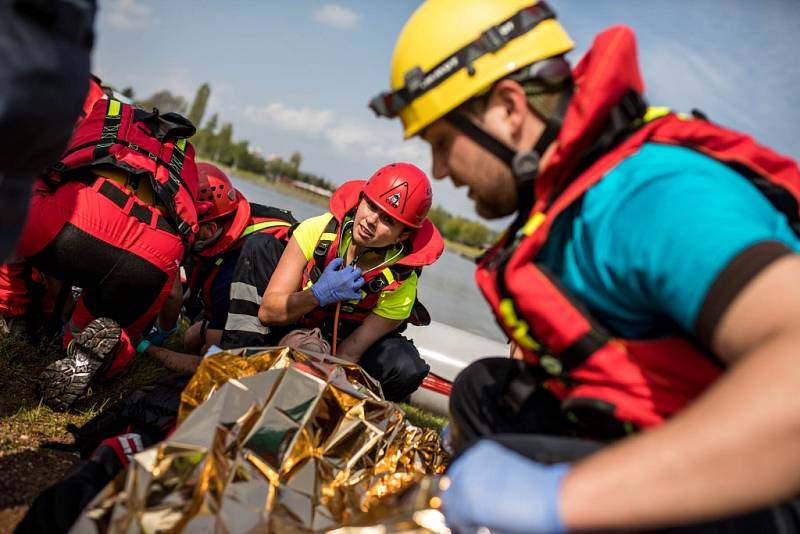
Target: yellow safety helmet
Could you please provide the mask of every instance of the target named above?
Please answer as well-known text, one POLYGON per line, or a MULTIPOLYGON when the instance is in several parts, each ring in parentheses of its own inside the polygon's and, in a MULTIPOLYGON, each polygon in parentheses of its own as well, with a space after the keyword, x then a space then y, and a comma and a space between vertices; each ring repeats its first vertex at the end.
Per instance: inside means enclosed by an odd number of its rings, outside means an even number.
POLYGON ((403 123, 405 138, 411 137, 464 102, 486 90, 502 78, 536 61, 564 54, 574 48, 574 43, 555 18, 555 14, 545 2, 532 0, 428 0, 418 8, 403 28, 395 47, 391 67, 391 92, 379 95, 370 102, 370 107, 379 115, 392 118, 399 115, 403 123))

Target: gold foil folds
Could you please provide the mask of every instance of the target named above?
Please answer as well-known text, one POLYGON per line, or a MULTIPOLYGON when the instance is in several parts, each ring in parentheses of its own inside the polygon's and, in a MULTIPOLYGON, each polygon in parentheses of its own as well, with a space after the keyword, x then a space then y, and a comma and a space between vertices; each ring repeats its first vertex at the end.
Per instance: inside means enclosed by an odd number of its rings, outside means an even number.
POLYGON ((420 505, 418 499, 411 504, 374 506, 384 497, 418 492, 432 482, 424 476, 442 472, 444 459, 435 430, 411 426, 398 406, 382 399, 379 385, 356 364, 286 348, 248 349, 221 353, 205 358, 182 395, 178 427, 167 440, 134 456, 126 474, 108 485, 85 510, 73 530, 81 532, 281 532, 328 531, 347 525, 364 525, 408 519, 420 505))

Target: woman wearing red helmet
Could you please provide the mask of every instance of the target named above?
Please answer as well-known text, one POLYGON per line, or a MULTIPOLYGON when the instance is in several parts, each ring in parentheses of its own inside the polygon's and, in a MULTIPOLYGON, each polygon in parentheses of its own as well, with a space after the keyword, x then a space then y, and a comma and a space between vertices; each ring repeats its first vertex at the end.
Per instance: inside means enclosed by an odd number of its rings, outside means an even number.
MULTIPOLYGON (((426 217, 432 199, 430 184, 423 171, 410 164, 396 163, 381 168, 367 181, 358 180, 345 183, 332 195, 329 213, 306 220, 297 227, 277 265, 267 271, 268 283, 258 311, 258 320, 268 331, 258 342, 274 344, 286 333, 296 327, 319 327, 327 339, 338 348, 336 356, 356 362, 381 383, 387 400, 400 400, 411 394, 420 384, 429 369, 412 342, 398 333, 411 316, 416 300, 416 284, 422 267, 436 261, 443 251, 443 240, 433 224, 426 217)), ((227 326, 222 345, 227 343, 227 326)))

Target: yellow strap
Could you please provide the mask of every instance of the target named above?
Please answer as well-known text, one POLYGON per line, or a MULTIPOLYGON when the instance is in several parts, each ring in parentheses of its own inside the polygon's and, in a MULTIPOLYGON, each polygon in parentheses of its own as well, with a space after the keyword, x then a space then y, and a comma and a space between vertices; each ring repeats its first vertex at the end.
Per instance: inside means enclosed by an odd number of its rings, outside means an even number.
POLYGON ((547 216, 542 212, 536 212, 526 223, 523 228, 524 235, 528 236, 532 235, 535 230, 538 229, 545 220, 547 216))
POLYGON ((121 102, 111 99, 113 100, 109 100, 109 105, 107 113, 107 116, 117 116, 120 114, 121 106, 121 102))
POLYGON ((517 343, 523 348, 533 351, 538 351, 542 347, 528 334, 530 326, 524 321, 519 319, 516 314, 511 299, 506 298, 501 300, 499 307, 503 320, 512 332, 512 336, 517 343))
POLYGON ((187 139, 183 138, 180 138, 176 143, 176 145, 180 150, 185 152, 186 142, 187 144, 187 139))
MULTIPOLYGON (((647 110, 641 121, 645 123, 661 118, 673 112, 670 108, 663 106, 648 106, 647 110)), ((674 115, 681 120, 691 120, 694 118, 689 114, 677 112, 674 115)))
POLYGON ((668 115, 671 111, 670 107, 660 106, 648 106, 644 116, 643 117, 643 121, 646 123, 668 115))
POLYGON ((388 285, 392 284, 395 280, 394 276, 391 270, 387 267, 387 268, 383 269, 382 273, 385 277, 387 280, 387 285, 388 285))
POLYGON ((285 221, 265 221, 263 222, 254 224, 249 226, 245 228, 240 237, 244 237, 261 230, 267 228, 282 226, 287 227, 291 226, 291 224, 285 221))

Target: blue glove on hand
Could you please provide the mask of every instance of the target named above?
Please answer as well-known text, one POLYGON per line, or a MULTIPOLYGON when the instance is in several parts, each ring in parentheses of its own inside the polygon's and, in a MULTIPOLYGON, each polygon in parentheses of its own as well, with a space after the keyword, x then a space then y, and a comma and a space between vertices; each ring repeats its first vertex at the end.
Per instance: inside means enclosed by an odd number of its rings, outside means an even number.
POLYGON ((565 528, 560 518, 558 499, 561 482, 569 469, 569 464, 544 465, 528 459, 490 440, 483 440, 469 449, 451 465, 446 474, 451 483, 442 494, 442 508, 448 526, 457 533, 474 533, 479 527, 487 527, 493 532, 501 532, 505 534, 526 533, 565 533, 565 528))
POLYGON ((169 330, 163 330, 157 321, 155 326, 154 326, 146 337, 150 344, 158 346, 162 346, 165 341, 177 332, 178 325, 169 330))
POLYGON ((343 264, 343 258, 336 258, 327 266, 318 280, 312 285, 311 290, 322 307, 335 302, 350 300, 360 299, 361 295, 359 290, 364 283, 364 278, 360 276, 362 272, 360 268, 350 266, 346 266, 340 270, 337 269, 343 264))

